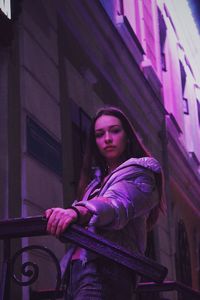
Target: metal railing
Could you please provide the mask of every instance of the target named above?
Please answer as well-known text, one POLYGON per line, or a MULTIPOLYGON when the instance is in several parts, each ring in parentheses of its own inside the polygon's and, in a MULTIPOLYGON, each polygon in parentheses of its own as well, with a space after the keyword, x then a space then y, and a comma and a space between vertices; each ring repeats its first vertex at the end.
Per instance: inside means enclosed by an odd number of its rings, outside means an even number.
POLYGON ((157 292, 157 293, 161 292, 176 291, 179 295, 178 299, 185 300, 200 300, 200 291, 195 290, 188 286, 180 282, 174 281, 165 281, 161 283, 150 282, 140 283, 139 283, 137 288, 136 291, 136 292, 139 296, 140 293, 141 295, 145 293, 153 293, 157 292))
MULTIPOLYGON (((65 243, 70 241, 84 248, 94 252, 122 265, 143 276, 154 282, 141 284, 137 288, 136 293, 139 294, 146 292, 177 290, 191 295, 199 298, 190 298, 193 299, 200 299, 200 294, 200 293, 180 284, 176 283, 170 285, 169 282, 162 283, 167 274, 167 268, 148 258, 136 253, 130 253, 125 249, 79 226, 74 224, 67 229, 59 238, 61 242, 65 243)), ((57 270, 56 286, 51 292, 51 299, 58 299, 62 293, 60 289, 61 285, 61 272, 58 260, 50 250, 43 246, 34 245, 23 248, 19 250, 11 257, 11 248, 10 243, 11 239, 26 237, 47 235, 46 227, 47 223, 47 219, 41 216, 34 217, 11 219, 0 221, 0 238, 3 242, 3 259, 2 272, 0 280, 0 300, 9 300, 9 291, 10 281, 13 280, 19 285, 26 286, 33 284, 37 280, 39 272, 39 268, 35 263, 31 262, 22 263, 21 271, 23 276, 28 276, 29 280, 25 281, 18 279, 14 273, 14 267, 17 257, 26 251, 38 249, 38 250, 45 251, 53 260, 56 266, 57 270), (31 266, 32 267, 31 271, 26 269, 31 266)), ((42 292, 48 294, 47 290, 42 292)))

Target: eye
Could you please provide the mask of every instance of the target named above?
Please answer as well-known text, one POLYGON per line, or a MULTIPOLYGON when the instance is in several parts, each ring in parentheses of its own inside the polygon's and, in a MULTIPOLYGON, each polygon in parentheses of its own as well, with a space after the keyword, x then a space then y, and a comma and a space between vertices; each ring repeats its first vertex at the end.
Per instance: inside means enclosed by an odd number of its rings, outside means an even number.
POLYGON ((112 133, 119 133, 121 130, 121 128, 117 127, 113 128, 111 130, 112 133))
POLYGON ((104 132, 96 132, 95 134, 95 138, 99 138, 103 136, 104 134, 104 132))

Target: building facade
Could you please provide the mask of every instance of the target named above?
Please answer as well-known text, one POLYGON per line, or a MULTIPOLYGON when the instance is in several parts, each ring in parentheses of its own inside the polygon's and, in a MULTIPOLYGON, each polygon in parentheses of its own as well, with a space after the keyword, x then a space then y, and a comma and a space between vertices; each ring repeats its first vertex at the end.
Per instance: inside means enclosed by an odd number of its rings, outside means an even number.
MULTIPOLYGON (((1 189, 0 214, 1 219, 41 215, 47 207, 69 206, 75 195, 88 127, 92 116, 98 108, 108 104, 121 107, 130 118, 142 142, 153 156, 161 162, 165 176, 165 189, 167 213, 160 216, 159 221, 149 238, 147 254, 168 268, 167 280, 178 280, 195 289, 200 289, 200 203, 199 199, 200 189, 199 163, 200 159, 200 85, 197 69, 183 45, 176 27, 175 18, 176 8, 171 5, 170 1, 152 0, 114 0, 32 1, 24 0, 18 2, 19 6, 11 7, 11 20, 6 20, 5 13, 1 13, 4 34, 0 34, 0 90, 1 108, 0 112, 1 170, 0 191, 1 189)), ((55 279, 53 267, 45 255, 32 252, 22 256, 22 262, 31 257, 40 264, 42 272, 32 289, 42 289, 54 286, 55 279)), ((36 237, 13 241, 13 253, 20 247, 32 244, 42 244, 48 246, 60 259, 66 249, 60 242, 51 237, 36 237)), ((20 288, 13 284, 12 291, 20 299, 28 299, 29 288, 20 288)), ((176 292, 165 292, 162 297, 169 299, 179 299, 176 292)))

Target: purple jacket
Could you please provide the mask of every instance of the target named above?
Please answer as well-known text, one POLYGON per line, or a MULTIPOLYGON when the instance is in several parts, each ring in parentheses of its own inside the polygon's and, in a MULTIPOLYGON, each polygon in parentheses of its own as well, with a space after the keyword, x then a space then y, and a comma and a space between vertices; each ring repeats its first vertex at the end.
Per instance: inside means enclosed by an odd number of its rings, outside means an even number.
MULTIPOLYGON (((72 203, 76 206, 81 205, 87 207, 93 214, 87 229, 92 230, 113 242, 114 242, 130 251, 134 251, 144 253, 146 246, 146 221, 150 212, 159 202, 159 196, 154 174, 162 172, 159 162, 155 159, 151 157, 144 157, 142 158, 131 158, 120 165, 110 174, 106 181, 99 190, 97 196, 88 201, 88 198, 98 185, 101 180, 97 177, 91 182, 87 188, 82 201, 72 203), (106 198, 106 201, 102 201, 101 197, 106 198)), ((64 258, 65 264, 61 263, 61 267, 65 266, 67 261, 69 260, 73 252, 72 249, 64 258)), ((88 255, 88 251, 83 251, 82 259, 84 260, 89 259, 88 255)))

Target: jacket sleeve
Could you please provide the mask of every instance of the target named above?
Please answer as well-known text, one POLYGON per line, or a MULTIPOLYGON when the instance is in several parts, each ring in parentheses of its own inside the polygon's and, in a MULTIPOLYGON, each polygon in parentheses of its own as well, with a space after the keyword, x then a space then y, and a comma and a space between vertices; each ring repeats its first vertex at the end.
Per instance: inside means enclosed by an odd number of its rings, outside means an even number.
POLYGON ((144 171, 144 170, 136 174, 133 174, 132 178, 130 177, 114 183, 107 189, 102 198, 101 197, 97 197, 89 201, 81 202, 77 205, 82 205, 88 208, 93 214, 93 216, 90 221, 90 225, 93 225, 99 227, 103 227, 106 229, 121 229, 127 224, 130 219, 138 217, 142 215, 148 214, 153 207, 158 203, 158 193, 156 188, 155 179, 152 171, 144 171))

